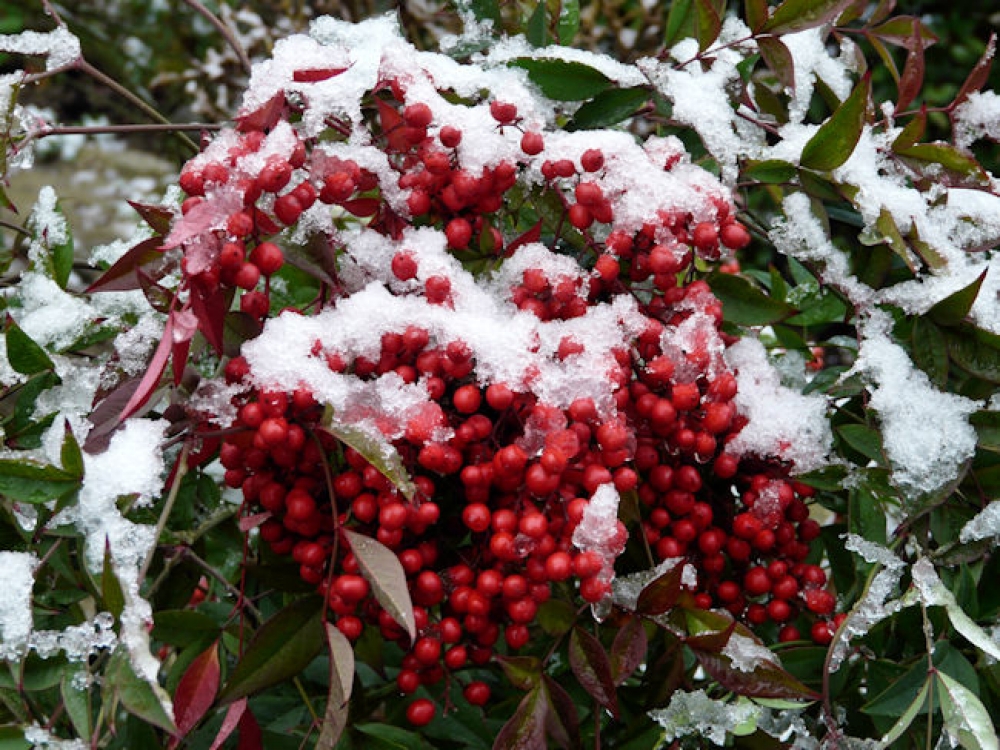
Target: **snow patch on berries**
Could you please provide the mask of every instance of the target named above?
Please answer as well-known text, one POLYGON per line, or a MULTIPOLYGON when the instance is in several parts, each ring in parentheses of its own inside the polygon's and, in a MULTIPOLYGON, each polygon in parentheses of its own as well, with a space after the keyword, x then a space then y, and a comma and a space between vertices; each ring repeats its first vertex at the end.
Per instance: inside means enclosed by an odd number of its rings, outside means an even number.
POLYGON ((890 339, 892 323, 887 313, 875 312, 860 327, 862 338, 858 358, 852 371, 863 374, 871 384, 870 406, 878 413, 882 426, 883 445, 893 469, 893 480, 912 499, 931 493, 954 480, 975 451, 978 436, 968 417, 982 406, 979 402, 935 388, 925 373, 915 368, 904 350, 890 339))
POLYGON ((572 541, 573 545, 582 551, 595 551, 601 556, 604 564, 598 578, 609 584, 614 577, 614 562, 624 549, 628 538, 628 534, 618 520, 618 508, 620 499, 617 491, 612 484, 604 484, 597 488, 584 511, 581 521, 573 532, 572 541))
POLYGON ((772 456, 791 462, 796 472, 804 473, 827 465, 833 437, 826 415, 826 402, 822 397, 804 395, 782 385, 778 371, 769 362, 766 351, 759 341, 747 337, 727 348, 725 355, 726 362, 737 373, 738 391, 734 400, 739 412, 748 418, 748 423, 726 448, 736 455, 772 456))

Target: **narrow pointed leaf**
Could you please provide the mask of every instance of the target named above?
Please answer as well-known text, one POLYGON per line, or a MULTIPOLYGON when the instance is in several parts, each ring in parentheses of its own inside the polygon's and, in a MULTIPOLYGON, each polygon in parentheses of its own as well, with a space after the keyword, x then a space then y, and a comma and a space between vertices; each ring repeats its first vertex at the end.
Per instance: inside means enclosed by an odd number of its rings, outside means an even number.
POLYGON ((72 431, 69 421, 67 419, 64 424, 64 437, 60 453, 60 457, 63 469, 67 473, 78 478, 82 478, 84 474, 84 465, 82 453, 79 445, 72 431))
POLYGON ((903 129, 894 141, 892 145, 893 150, 900 149, 904 149, 917 143, 924 135, 926 129, 927 115, 925 104, 903 129))
POLYGON ((665 28, 664 47, 671 47, 683 38, 696 36, 696 14, 694 6, 694 0, 674 0, 670 5, 665 28))
POLYGON ((545 732, 546 715, 548 710, 547 703, 541 693, 541 686, 538 685, 524 696, 514 713, 499 731, 493 745, 493 750, 527 750, 546 747, 545 732))
POLYGON ((911 50, 917 42, 925 49, 938 42, 938 38, 918 17, 907 15, 893 17, 869 29, 870 34, 889 43, 911 50))
POLYGON ((232 703, 229 707, 218 732, 210 747, 210 750, 219 750, 239 724, 247 707, 247 699, 243 698, 232 703))
POLYGON ((900 716, 898 720, 884 737, 881 741, 882 746, 887 747, 900 738, 910 725, 918 714, 923 710, 926 703, 931 683, 930 679, 927 679, 915 698, 907 708, 900 716))
POLYGON ((173 317, 169 316, 159 343, 150 362, 138 386, 129 399, 118 418, 119 421, 123 421, 134 414, 150 397, 159 385, 173 349, 173 317))
POLYGON ((851 155, 860 138, 866 119, 869 98, 871 93, 871 74, 867 73, 852 92, 841 104, 805 145, 801 154, 800 163, 803 167, 819 171, 830 171, 842 165, 851 155))
POLYGON ((747 179, 764 184, 781 184, 790 182, 794 179, 798 171, 794 165, 783 160, 769 159, 769 160, 748 162, 742 173, 747 179))
POLYGON ((996 49, 997 33, 992 33, 984 53, 967 77, 951 105, 952 109, 963 103, 972 93, 980 91, 987 81, 996 49))
POLYGON ((795 86, 794 73, 794 59, 788 47, 777 37, 771 37, 763 36, 758 39, 758 44, 762 57, 783 87, 789 90, 794 90, 795 86))
POLYGON ((322 726, 315 750, 333 750, 347 724, 350 698, 352 692, 354 672, 354 651, 349 641, 336 626, 328 622, 325 626, 325 634, 330 656, 330 684, 327 703, 322 726))
POLYGON ((92 733, 92 723, 89 688, 78 689, 75 685, 75 676, 85 677, 82 672, 72 674, 68 672, 63 676, 60 685, 60 689, 63 705, 77 735, 81 737, 89 737, 92 733))
POLYGON ((947 170, 960 176, 970 178, 975 182, 984 182, 987 178, 984 169, 974 156, 947 143, 935 142, 937 143, 919 143, 903 148, 894 147, 894 152, 899 156, 919 162, 934 164, 939 164, 947 170))
POLYGON ((416 629, 412 602, 409 595, 405 572, 395 553, 387 547, 376 540, 349 530, 343 531, 357 560, 362 575, 367 579, 378 602, 409 635, 412 643, 416 635, 416 629))
POLYGON ((141 218, 158 234, 164 235, 168 233, 175 214, 173 210, 166 206, 143 203, 136 201, 128 200, 129 205, 138 212, 141 218))
POLYGON ((416 487, 411 480, 399 454, 392 445, 385 441, 379 441, 358 427, 338 421, 332 411, 323 420, 324 428, 335 437, 358 452, 385 477, 407 498, 412 500, 416 493, 416 487))
POLYGON ((570 667, 580 684, 592 698, 618 718, 619 712, 615 682, 613 677, 611 663, 607 653, 601 643, 592 635, 577 627, 571 632, 568 652, 570 667))
POLYGON ((566 46, 571 45, 580 25, 580 4, 579 0, 562 0, 559 4, 559 12, 557 23, 558 38, 555 43, 566 46))
POLYGON ((800 31, 829 23, 837 19, 842 12, 856 0, 785 0, 774 11, 770 18, 760 28, 761 32, 776 34, 782 34, 800 31))
POLYGON ((737 275, 716 273, 708 279, 709 284, 723 306, 724 316, 727 321, 738 325, 755 326, 767 325, 778 322, 795 314, 796 309, 782 301, 767 295, 747 279, 737 275))
POLYGON ((744 14, 748 25, 755 33, 767 21, 768 15, 768 5, 767 0, 744 0, 744 14))
POLYGON ((645 629, 640 618, 632 616, 618 631, 612 644, 610 652, 610 659, 613 679, 616 685, 620 685, 626 681, 645 660, 647 655, 648 641, 645 629))
POLYGON ((916 98, 923 86, 925 70, 924 47, 919 28, 919 22, 914 19, 912 41, 898 86, 898 98, 895 109, 896 113, 905 111, 916 98))
POLYGON ((321 597, 310 596, 296 601, 280 611, 259 628, 231 674, 219 697, 220 702, 228 703, 252 694, 290 678, 302 671, 321 650, 323 641, 322 615, 325 604, 321 597))
POLYGON ((184 737, 198 724, 212 706, 219 688, 221 671, 218 653, 218 641, 196 657, 187 668, 176 689, 173 702, 175 722, 180 736, 184 737))
POLYGON ((570 696, 557 681, 545 674, 540 687, 543 692, 544 699, 548 706, 545 716, 545 728, 547 733, 558 745, 566 750, 574 750, 581 747, 579 731, 579 719, 576 704, 570 696))
POLYGON ((616 125, 632 116, 650 100, 650 91, 642 86, 632 88, 610 88, 598 94, 589 101, 585 102, 574 114, 568 129, 572 130, 604 128, 616 125))
POLYGON ((77 488, 80 482, 79 478, 53 466, 39 464, 26 459, 0 459, 0 493, 16 501, 32 504, 37 504, 57 499, 77 488))
POLYGON ((966 750, 998 750, 998 737, 988 712, 978 697, 969 689, 947 674, 939 671, 936 675, 936 685, 938 689, 946 730, 951 737, 958 740, 966 750))
POLYGON ((770 662, 761 662, 751 671, 744 671, 733 666, 729 658, 721 654, 695 650, 696 657, 709 676, 726 689, 738 694, 755 697, 776 698, 795 700, 816 700, 820 696, 778 665, 770 662))
POLYGON ((141 288, 138 273, 143 269, 165 260, 165 256, 162 248, 163 237, 152 237, 138 243, 125 253, 94 282, 86 290, 87 294, 102 291, 127 291, 141 288))
POLYGON ((120 617, 124 607, 124 596, 121 584, 114 570, 109 540, 105 539, 105 550, 101 581, 101 595, 103 608, 112 614, 116 619, 120 617))
POLYGON ((984 272, 972 283, 935 304, 928 313, 931 319, 937 324, 946 326, 955 325, 963 321, 968 315, 978 295, 988 271, 984 272))
POLYGON ((139 718, 172 734, 176 734, 176 728, 172 719, 164 707, 165 695, 161 697, 151 684, 141 678, 135 672, 124 647, 118 647, 112 655, 104 672, 103 690, 107 696, 116 695, 128 712, 139 718))
POLYGON ((721 18, 718 12, 709 0, 695 0, 695 8, 697 23, 697 38, 699 42, 699 49, 704 52, 718 37, 722 26, 721 18))
POLYGON ((249 708, 244 711, 239 720, 238 725, 239 734, 238 739, 237 750, 263 750, 262 731, 252 711, 249 708))

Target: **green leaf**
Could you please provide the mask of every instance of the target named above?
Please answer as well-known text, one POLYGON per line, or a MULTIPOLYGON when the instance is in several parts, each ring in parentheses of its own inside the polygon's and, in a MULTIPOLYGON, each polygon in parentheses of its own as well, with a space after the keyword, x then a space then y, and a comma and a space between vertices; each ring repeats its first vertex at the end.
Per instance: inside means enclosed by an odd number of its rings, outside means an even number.
POLYGON ((395 750, 414 750, 427 747, 426 743, 422 741, 420 735, 393 725, 384 723, 366 723, 352 727, 370 738, 360 747, 378 749, 384 748, 395 750))
POLYGON ((76 676, 85 677, 84 670, 74 672, 66 671, 60 684, 60 689, 63 705, 77 735, 81 737, 90 737, 92 733, 92 726, 89 689, 85 688, 81 690, 74 686, 76 676))
POLYGON ((579 62, 547 58, 522 58, 515 59, 511 64, 528 71, 529 78, 537 85, 548 98, 560 101, 575 101, 588 99, 606 90, 611 84, 610 79, 598 70, 579 62))
POLYGON ((8 361, 13 369, 21 374, 30 375, 45 371, 54 369, 54 363, 44 349, 32 340, 17 324, 12 318, 8 317, 6 334, 7 354, 8 361))
POLYGON ((63 469, 67 473, 78 478, 82 479, 84 474, 84 465, 82 453, 78 443, 75 438, 68 420, 66 420, 64 426, 64 438, 61 450, 60 457, 63 469))
POLYGON ((4 725, 0 725, 0 750, 30 750, 37 746, 24 739, 24 730, 22 726, 4 725))
POLYGON ((697 28, 696 37, 699 43, 699 51, 703 51, 709 48, 714 41, 718 38, 722 24, 720 15, 709 0, 695 0, 695 5, 697 28))
POLYGON ((101 602, 104 608, 118 619, 123 611, 125 602, 122 587, 114 570, 109 541, 106 537, 105 542, 105 550, 101 581, 101 602))
POLYGON ((829 118, 806 143, 801 154, 800 164, 809 169, 820 171, 832 171, 848 160, 859 140, 867 118, 868 101, 871 94, 871 75, 867 72, 860 82, 829 118))
POLYGON ((998 750, 997 734, 988 712, 978 697, 962 684, 944 672, 938 671, 936 675, 936 682, 939 692, 946 729, 951 737, 958 740, 966 750, 998 750))
MULTIPOLYGON (((907 670, 901 675, 884 686, 869 702, 861 707, 861 711, 870 716, 897 719, 912 703, 914 698, 927 680, 929 668, 926 653, 912 661, 907 670)), ((946 641, 938 641, 934 644, 931 662, 935 670, 947 672, 957 678, 968 687, 977 687, 978 682, 975 670, 956 648, 946 641)), ((931 710, 936 710, 939 703, 939 697, 935 689, 928 702, 931 710)), ((929 706, 926 705, 917 709, 919 713, 924 713, 929 706)))
POLYGON ((883 738, 881 744, 886 747, 901 737, 919 713, 924 711, 926 705, 931 682, 928 676, 917 695, 890 730, 883 738))
POLYGON ((833 21, 847 8, 857 0, 785 0, 776 8, 771 16, 760 28, 761 33, 782 34, 800 31, 822 25, 833 21))
POLYGON ((724 316, 727 321, 738 325, 759 326, 775 323, 795 313, 794 308, 782 301, 768 296, 744 277, 730 274, 717 273, 712 275, 708 280, 712 290, 722 303, 724 316))
POLYGON ((1 459, 0 464, 0 494, 6 495, 16 501, 32 504, 38 504, 54 500, 76 489, 80 482, 79 478, 54 466, 37 464, 27 459, 1 459))
POLYGON ((969 420, 977 432, 979 448, 995 452, 1000 452, 1000 412, 983 410, 971 414, 969 420))
POLYGON ((756 33, 767 20, 768 16, 768 5, 767 0, 744 0, 744 13, 748 26, 756 33))
POLYGON ((937 324, 945 326, 955 325, 963 321, 969 313, 978 295, 983 282, 987 274, 985 269, 976 280, 962 289, 955 292, 934 305, 928 312, 929 317, 937 324))
POLYGON ((336 626, 328 622, 324 624, 330 662, 330 684, 323 722, 315 750, 333 750, 347 724, 349 704, 352 691, 355 667, 354 652, 349 641, 336 626))
POLYGON ((326 603, 321 597, 311 596, 297 600, 281 610, 259 628, 231 674, 219 697, 220 703, 228 703, 289 679, 302 671, 322 649, 323 638, 322 615, 326 603))
POLYGON ((916 365, 926 373, 934 383, 940 387, 944 387, 947 382, 949 369, 948 344, 944 332, 927 318, 922 316, 914 319, 911 341, 913 359, 916 365))
POLYGON ((569 130, 601 129, 613 126, 629 118, 648 102, 651 96, 649 90, 643 87, 631 88, 610 88, 598 94, 582 105, 576 112, 568 127, 569 130))
POLYGON ((764 184, 782 184, 790 182, 795 178, 798 170, 794 165, 786 161, 777 159, 770 159, 762 161, 749 161, 743 171, 744 178, 751 181, 764 184))
POLYGON ((408 632, 411 642, 415 640, 416 628, 412 602, 409 595, 405 572, 396 554, 387 547, 374 539, 346 529, 343 532, 357 560, 360 571, 372 586, 372 592, 379 603, 399 625, 408 632))
POLYGON ((560 0, 558 3, 558 10, 557 27, 558 36, 557 43, 566 46, 570 45, 576 35, 580 25, 580 5, 579 0, 560 0))
POLYGON ((696 14, 693 4, 693 0, 676 0, 670 3, 670 8, 666 23, 663 47, 668 48, 685 38, 696 36, 696 14))
POLYGON ((880 435, 878 431, 863 424, 845 424, 836 428, 839 435, 853 448, 870 460, 880 464, 884 462, 880 435))
POLYGON ((177 609, 179 610, 162 610, 154 613, 154 627, 152 633, 153 638, 175 646, 184 647, 211 636, 217 635, 221 630, 221 626, 211 617, 203 612, 177 609))
POLYGON ((147 723, 161 728, 172 734, 176 732, 174 722, 164 706, 169 699, 159 686, 155 687, 136 674, 124 647, 118 647, 112 655, 105 670, 103 683, 104 703, 109 703, 113 695, 117 697, 128 712, 147 723))
POLYGON ((848 500, 848 519, 850 532, 860 536, 869 541, 884 545, 887 541, 886 518, 883 508, 883 503, 871 486, 870 482, 863 480, 859 485, 851 490, 848 500))
POLYGON ((972 375, 994 383, 1000 383, 1000 336, 979 329, 963 326, 949 333, 947 341, 949 353, 953 361, 972 375))
POLYGON ((549 41, 547 32, 546 15, 546 0, 541 0, 525 23, 525 35, 529 43, 536 47, 543 47, 547 45, 549 41))
POLYGON ((950 144, 944 143, 919 143, 902 148, 897 147, 893 149, 897 156, 930 165, 939 165, 952 172, 965 177, 971 178, 976 182, 983 183, 989 180, 988 175, 974 156, 950 144))
MULTIPOLYGON (((45 273, 57 283, 60 288, 65 289, 72 269, 74 257, 74 246, 72 234, 61 207, 60 202, 55 200, 53 215, 40 219, 37 206, 29 219, 28 225, 32 230, 33 239, 36 245, 47 251, 43 259, 45 273), (66 237, 60 242, 52 244, 53 237, 49 236, 48 228, 60 223, 66 237)), ((51 193, 51 187, 46 190, 51 193)))
POLYGON ((332 435, 358 452, 383 475, 408 499, 412 500, 416 493, 416 488, 409 476, 399 454, 391 444, 376 439, 369 433, 353 425, 339 422, 331 410, 324 416, 323 426, 332 435))

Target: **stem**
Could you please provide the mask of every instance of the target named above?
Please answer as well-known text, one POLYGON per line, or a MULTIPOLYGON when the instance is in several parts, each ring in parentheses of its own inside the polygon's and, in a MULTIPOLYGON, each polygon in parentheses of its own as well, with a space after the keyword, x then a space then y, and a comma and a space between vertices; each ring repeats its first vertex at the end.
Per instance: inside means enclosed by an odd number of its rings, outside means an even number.
POLYGON ((147 555, 138 573, 137 583, 141 585, 145 578, 152 560, 156 544, 165 528, 170 513, 179 493, 181 483, 188 470, 187 460, 189 449, 189 444, 185 444, 178 459, 177 469, 164 506, 157 523, 153 547, 147 555))
POLYGON ((232 30, 217 16, 210 11, 198 0, 184 0, 185 4, 201 15, 212 24, 223 37, 236 54, 245 73, 249 75, 252 70, 252 65, 246 52, 232 30))
POLYGON ((97 134, 160 132, 219 130, 222 126, 218 124, 202 123, 157 123, 155 124, 132 124, 85 126, 55 126, 43 129, 36 134, 35 138, 42 138, 54 135, 82 134, 86 135, 97 134))

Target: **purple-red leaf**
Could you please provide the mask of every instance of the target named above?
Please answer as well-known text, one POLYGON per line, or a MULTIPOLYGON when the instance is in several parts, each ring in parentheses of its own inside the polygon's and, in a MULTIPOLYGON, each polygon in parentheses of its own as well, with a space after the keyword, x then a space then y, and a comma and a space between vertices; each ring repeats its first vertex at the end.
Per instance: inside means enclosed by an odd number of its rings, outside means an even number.
POLYGON ((920 19, 913 16, 904 15, 895 17, 883 23, 868 30, 870 34, 891 44, 911 50, 918 44, 925 49, 936 43, 938 38, 920 19))
POLYGON ((227 293, 220 290, 212 292, 196 287, 191 288, 190 299, 191 310, 198 319, 198 328, 212 347, 221 354, 224 346, 224 335, 226 315, 232 298, 232 292, 227 293))
POLYGON ((506 246, 504 253, 506 257, 510 256, 521 246, 539 241, 541 237, 541 233, 543 222, 540 218, 537 223, 506 246))
POLYGON ((139 213, 141 218, 158 234, 162 235, 168 233, 172 221, 174 217, 174 211, 167 207, 159 205, 148 204, 129 200, 128 203, 139 213))
POLYGON ((242 132, 270 130, 281 118, 286 104, 284 91, 280 91, 259 108, 250 112, 237 115, 235 119, 238 130, 242 132))
POLYGON ((640 617, 630 617, 618 631, 612 644, 610 652, 610 658, 613 680, 616 685, 622 685, 647 658, 648 639, 640 617))
POLYGON ((545 728, 548 705, 542 692, 540 683, 524 696, 514 713, 498 732, 492 750, 527 750, 546 747, 545 728))
POLYGON ((262 732, 252 712, 248 708, 240 718, 238 725, 239 733, 237 750, 263 750, 262 737, 262 732))
POLYGON ((197 725, 214 703, 220 682, 220 664, 218 654, 218 643, 217 641, 193 660, 178 683, 173 699, 174 718, 179 737, 184 737, 197 725))
POLYGON ((324 627, 330 655, 330 684, 326 709, 319 737, 315 746, 316 750, 332 750, 336 745, 347 723, 350 697, 352 692, 355 662, 353 649, 349 641, 334 624, 327 622, 324 627))
POLYGON ((162 237, 152 237, 138 243, 124 254, 93 283, 85 290, 88 294, 101 291, 127 291, 142 288, 138 275, 138 270, 164 259, 164 254, 161 249, 162 237))
POLYGON ((762 660, 747 672, 734 666, 730 658, 720 653, 713 653, 694 649, 695 656, 710 677, 727 690, 750 697, 796 700, 816 700, 820 696, 774 662, 762 660))
POLYGON ((651 616, 662 614, 674 607, 681 592, 681 583, 683 572, 683 565, 677 564, 647 584, 639 594, 636 605, 636 613, 651 616))
POLYGON ((844 10, 853 4, 856 0, 784 0, 760 29, 761 32, 776 34, 791 33, 827 24, 837 19, 844 10))
POLYGON ((353 215, 361 218, 373 216, 377 213, 381 202, 375 198, 360 198, 349 200, 342 203, 343 208, 353 215))
POLYGON ((376 540, 349 530, 343 532, 354 554, 361 572, 371 586, 375 598, 391 617, 409 634, 411 641, 415 640, 416 628, 412 602, 410 598, 405 572, 396 554, 387 547, 376 540))
POLYGON ((581 747, 579 732, 579 719, 576 704, 568 693, 550 676, 544 675, 540 684, 548 709, 545 714, 545 727, 548 734, 558 745, 569 750, 581 747))
POLYGON ((997 35, 995 31, 991 36, 985 51, 973 69, 967 77, 955 98, 949 107, 951 111, 965 101, 972 93, 979 92, 985 84, 988 78, 996 48, 997 35))
POLYGON ((788 47, 776 37, 764 37, 758 38, 758 46, 762 57, 783 87, 793 91, 795 87, 794 74, 794 59, 788 47))
POLYGON ((247 699, 243 698, 230 705, 222 724, 209 750, 218 750, 225 742, 239 724, 247 707, 247 699))
POLYGON ((158 386, 174 346, 173 333, 173 316, 168 316, 162 336, 151 361, 139 384, 120 414, 117 421, 123 421, 135 413, 149 398, 158 386))
POLYGON ((768 17, 768 5, 767 0, 744 0, 744 13, 749 27, 755 32, 765 23, 768 17))
POLYGON ((293 80, 296 82, 316 82, 323 81, 341 74, 348 68, 342 67, 340 68, 314 68, 300 69, 293 72, 293 80))
POLYGON ((600 642, 592 635, 577 627, 571 632, 568 652, 570 667, 580 684, 592 698, 609 711, 616 719, 619 714, 615 681, 613 676, 611 663, 607 654, 600 642))
POLYGON ((911 44, 898 86, 898 99, 895 109, 896 113, 903 112, 914 100, 921 90, 923 85, 925 70, 924 47, 920 32, 918 19, 913 19, 912 25, 913 29, 911 44))

